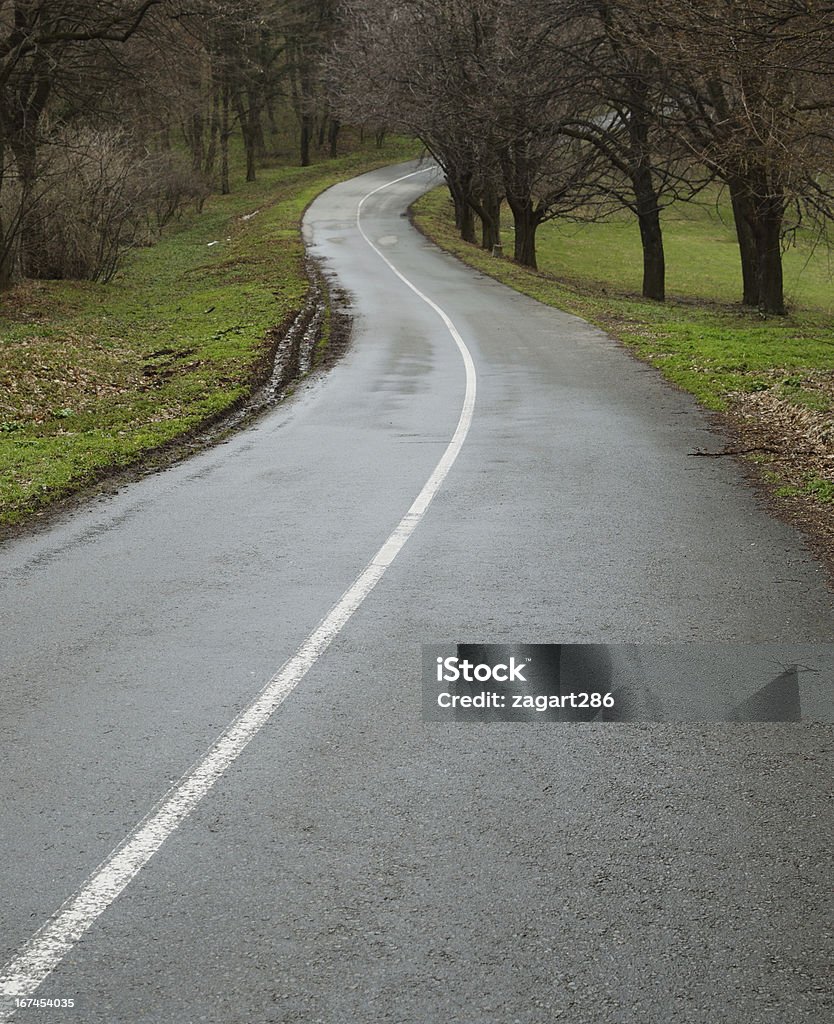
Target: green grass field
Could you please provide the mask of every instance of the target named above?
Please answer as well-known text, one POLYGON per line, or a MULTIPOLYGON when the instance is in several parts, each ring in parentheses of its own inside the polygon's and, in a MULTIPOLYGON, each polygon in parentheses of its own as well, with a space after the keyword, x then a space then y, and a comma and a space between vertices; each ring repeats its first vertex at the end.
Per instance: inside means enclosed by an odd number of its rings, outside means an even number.
MULTIPOLYGON (((627 216, 600 223, 549 222, 538 230, 539 273, 531 271, 462 242, 455 231, 448 193, 442 187, 421 198, 414 206, 415 223, 432 239, 481 271, 542 302, 574 313, 604 328, 677 385, 693 394, 712 410, 736 409, 745 395, 767 392, 770 409, 787 421, 792 409, 806 410, 829 421, 834 393, 834 257, 827 246, 804 234, 785 254, 784 269, 789 316, 766 318, 740 305, 741 275, 734 230, 728 208, 720 203, 680 204, 666 212, 664 220, 668 300, 665 305, 640 298, 642 259, 637 223, 627 216)), ((802 490, 820 502, 834 501, 834 484, 814 472, 785 483, 785 494, 802 490)), ((505 252, 512 252, 512 224, 508 219, 502 229, 505 252)), ((818 439, 827 429, 817 421, 812 426, 818 439)))
MULTIPOLYGON (((785 271, 792 307, 788 317, 766 319, 740 306, 740 271, 732 226, 721 219, 714 208, 681 205, 665 217, 669 299, 665 305, 645 300, 639 296, 642 265, 638 229, 630 220, 590 224, 548 222, 539 229, 539 273, 531 272, 460 241, 451 222, 451 207, 445 190, 437 189, 415 204, 416 223, 432 238, 483 271, 544 302, 580 315, 612 332, 645 359, 657 365, 668 378, 693 393, 709 408, 724 409, 733 393, 779 387, 782 377, 789 377, 794 400, 802 402, 802 389, 796 386, 797 373, 834 370, 834 281, 829 250, 806 241, 786 254, 785 271)), ((512 249, 511 223, 504 230, 505 251, 512 249)), ((819 401, 818 395, 807 394, 808 401, 819 401)))
POLYGON ((284 166, 259 171, 257 183, 234 182, 231 196, 209 198, 202 213, 188 212, 154 246, 131 253, 116 278, 107 286, 85 282, 28 282, 0 296, 0 523, 13 524, 116 467, 124 467, 230 409, 247 394, 270 349, 269 331, 286 323, 303 307, 308 288, 299 227, 302 213, 311 200, 330 185, 371 168, 414 156, 416 144, 392 139, 381 151, 372 147, 306 168, 284 166))
MULTIPOLYGON (((663 227, 667 266, 667 290, 671 299, 699 299, 728 304, 738 303, 740 295, 740 268, 737 244, 730 207, 716 194, 709 200, 677 204, 663 213, 663 227)), ((642 256, 636 220, 628 214, 606 222, 587 224, 556 221, 544 225, 539 234, 539 252, 542 268, 556 276, 604 286, 609 285, 622 292, 640 296, 642 256)), ((811 308, 834 315, 834 256, 824 243, 816 244, 813 236, 807 232, 799 234, 798 245, 787 248, 783 262, 786 298, 791 309, 811 308)), ((512 223, 506 220, 507 237, 512 237, 512 223)))

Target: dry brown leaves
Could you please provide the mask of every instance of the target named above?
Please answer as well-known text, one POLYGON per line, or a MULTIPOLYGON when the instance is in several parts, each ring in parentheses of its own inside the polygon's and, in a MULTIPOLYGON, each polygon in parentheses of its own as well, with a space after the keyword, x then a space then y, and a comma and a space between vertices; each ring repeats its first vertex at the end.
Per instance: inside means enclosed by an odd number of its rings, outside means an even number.
POLYGON ((834 371, 809 372, 805 370, 795 381, 795 388, 774 387, 768 390, 735 395, 730 408, 730 418, 740 437, 739 447, 755 447, 766 456, 764 464, 770 478, 777 480, 772 496, 778 510, 808 533, 812 544, 834 568, 834 502, 821 500, 816 494, 802 492, 810 480, 824 481, 834 486, 834 371), (827 409, 809 408, 799 397, 812 398, 812 404, 829 405, 827 409), (786 485, 798 493, 785 493, 786 485))

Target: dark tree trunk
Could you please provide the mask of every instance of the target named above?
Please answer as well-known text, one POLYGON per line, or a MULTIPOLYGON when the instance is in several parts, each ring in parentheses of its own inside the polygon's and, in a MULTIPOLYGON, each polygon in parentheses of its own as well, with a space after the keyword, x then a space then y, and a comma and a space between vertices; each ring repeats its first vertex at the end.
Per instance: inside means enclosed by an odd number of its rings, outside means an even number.
POLYGON ((477 239, 475 227, 475 213, 469 202, 462 200, 460 231, 461 239, 468 243, 477 244, 477 239))
POLYGON ((251 108, 247 110, 243 107, 242 99, 238 99, 238 114, 244 146, 246 159, 246 182, 252 182, 256 181, 256 143, 253 129, 252 112, 251 108))
POLYGON ((14 279, 14 238, 11 232, 7 232, 2 219, 0 219, 0 292, 10 286, 14 279))
POLYGON ((192 156, 192 171, 201 172, 204 165, 205 158, 204 139, 203 117, 201 112, 197 111, 192 113, 190 131, 190 145, 192 156))
POLYGON ((783 215, 783 205, 780 197, 769 196, 758 205, 755 231, 759 277, 759 308, 765 313, 783 316, 786 312, 784 300, 781 242, 781 235, 783 215))
POLYGON ((455 226, 458 231, 460 231, 462 227, 464 214, 463 213, 465 204, 455 189, 450 186, 450 193, 453 201, 455 226))
POLYGON ((337 118, 331 118, 328 131, 329 156, 334 159, 338 154, 337 143, 341 125, 337 118))
POLYGON ((742 303, 747 306, 756 307, 759 303, 759 274, 756 238, 752 225, 754 218, 750 201, 741 183, 737 181, 730 181, 729 186, 735 226, 739 249, 742 273, 743 291, 742 303))
POLYGON ((270 97, 268 95, 265 99, 265 109, 270 133, 274 136, 278 133, 278 127, 275 115, 274 105, 270 97))
POLYGON ((645 202, 638 197, 638 220, 640 231, 643 257, 642 297, 661 302, 665 301, 665 258, 659 212, 656 198, 652 189, 651 198, 645 196, 645 202))
MULTIPOLYGON (((505 196, 513 216, 514 226, 514 260, 524 266, 537 270, 536 245, 536 231, 543 216, 534 207, 533 192, 535 177, 535 161, 531 160, 527 146, 522 143, 504 148, 498 155, 503 181, 505 196)), ((524 123, 520 117, 519 123, 524 123)))
POLYGON ((532 269, 537 269, 536 247, 536 232, 539 225, 539 219, 536 214, 531 201, 524 203, 510 203, 513 216, 515 230, 514 251, 514 260, 518 263, 532 269))
POLYGON ((267 155, 267 149, 266 138, 260 113, 259 111, 253 123, 253 128, 256 154, 260 159, 265 159, 267 155))
POLYGON ((221 194, 230 194, 229 155, 229 147, 230 125, 229 121, 230 93, 228 83, 224 83, 222 91, 221 108, 220 140, 221 160, 221 168, 220 172, 221 182, 221 194))
MULTIPOLYGON (((244 145, 246 160, 246 182, 252 182, 256 180, 256 139, 253 120, 253 109, 251 105, 245 107, 242 91, 237 87, 234 92, 234 103, 241 129, 244 145)), ((250 105, 253 100, 250 92, 247 98, 250 105)))
POLYGON ((309 166, 311 162, 311 140, 313 131, 312 116, 305 112, 301 117, 300 152, 300 160, 301 166, 309 166))
POLYGON ((490 251, 501 242, 500 233, 500 220, 501 198, 493 193, 484 193, 481 202, 481 218, 482 232, 481 245, 484 250, 490 251))
POLYGON ((309 166, 311 162, 311 150, 315 128, 315 97, 309 56, 301 42, 296 40, 293 47, 297 72, 290 76, 292 100, 297 115, 300 128, 299 153, 301 166, 309 166))
POLYGON ((204 162, 204 170, 207 175, 213 174, 216 159, 218 138, 220 131, 220 118, 219 114, 220 96, 220 88, 215 84, 212 90, 212 106, 210 118, 209 140, 204 162))
POLYGON ((9 133, 9 147, 13 154, 19 178, 20 193, 18 203, 20 210, 18 248, 17 258, 22 276, 39 276, 38 263, 42 248, 42 225, 36 214, 34 199, 38 175, 38 126, 50 93, 50 81, 47 77, 39 79, 29 93, 20 97, 20 108, 15 111, 11 120, 4 118, 4 127, 9 133))
MULTIPOLYGON (((2 208, 0 208, 0 292, 10 286, 12 274, 11 268, 12 260, 12 239, 7 234, 2 214, 2 208)), ((2 196, 4 158, 4 149, 1 137, 0 139, 0 196, 2 196)))
POLYGON ((475 221, 475 216, 473 208, 467 200, 466 188, 459 175, 453 174, 447 174, 447 184, 453 201, 455 213, 455 224, 460 234, 461 239, 469 243, 476 244, 475 221))
POLYGON ((640 215, 639 222, 643 252, 642 297, 661 302, 665 301, 665 258, 659 218, 656 214, 640 215))
POLYGON ((263 98, 262 91, 256 87, 251 87, 247 90, 249 110, 249 129, 254 156, 262 158, 266 157, 266 142, 262 122, 263 98))
POLYGON ((37 174, 37 150, 33 139, 31 146, 27 143, 23 146, 16 149, 15 157, 19 175, 20 193, 19 201, 21 213, 19 225, 19 260, 22 277, 42 277, 39 257, 42 253, 43 230, 41 222, 36 213, 34 197, 37 174))

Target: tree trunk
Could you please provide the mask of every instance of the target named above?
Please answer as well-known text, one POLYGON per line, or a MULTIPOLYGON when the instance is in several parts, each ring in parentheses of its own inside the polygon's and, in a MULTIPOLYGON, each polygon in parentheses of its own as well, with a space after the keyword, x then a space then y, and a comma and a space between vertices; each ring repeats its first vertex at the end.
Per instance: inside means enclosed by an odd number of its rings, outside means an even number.
POLYGON ((42 225, 36 214, 34 197, 37 174, 37 151, 33 141, 31 148, 28 144, 18 149, 15 155, 19 177, 20 193, 19 203, 21 212, 19 224, 18 256, 22 277, 42 277, 39 259, 43 234, 42 225))
MULTIPOLYGON (((519 143, 502 149, 497 155, 501 170, 505 197, 512 213, 514 224, 514 261, 524 266, 537 270, 536 245, 536 232, 542 216, 534 207, 533 188, 536 161, 530 157, 527 143, 519 143)), ((520 117, 519 123, 524 123, 520 117)))
POLYGON ((192 169, 196 172, 202 171, 205 159, 203 117, 201 112, 196 111, 192 113, 191 121, 190 136, 189 140, 192 154, 192 169))
POLYGON ((213 175, 216 159, 218 138, 220 131, 220 117, 219 113, 220 97, 220 88, 215 84, 212 88, 212 103, 210 119, 209 140, 204 162, 204 170, 207 175, 213 175))
POLYGON ((247 83, 245 93, 246 103, 245 118, 241 120, 247 159, 247 181, 255 181, 257 165, 256 160, 258 155, 264 156, 265 150, 265 143, 261 121, 262 98, 260 88, 247 83))
POLYGON ((276 120, 274 106, 271 98, 268 94, 265 98, 265 109, 270 132, 274 137, 278 132, 278 126, 276 120))
POLYGON ((465 204, 457 191, 449 185, 454 208, 454 217, 456 229, 460 232, 462 227, 464 216, 464 210, 465 204))
POLYGON ((783 205, 780 197, 769 196, 758 205, 755 231, 759 276, 759 308, 766 313, 776 315, 786 315, 784 300, 781 242, 781 234, 783 214, 783 205))
POLYGON ((38 100, 32 100, 26 108, 19 112, 17 123, 9 140, 9 147, 13 154, 19 180, 19 208, 18 257, 20 273, 24 277, 35 277, 42 276, 40 265, 43 247, 43 227, 36 211, 36 188, 38 181, 38 126, 49 90, 39 90, 38 100))
POLYGON ((313 129, 312 118, 311 114, 304 112, 301 117, 300 154, 300 162, 302 167, 309 166, 311 162, 311 157, 310 153, 311 147, 311 138, 313 129))
POLYGON ((263 160, 267 154, 267 149, 262 117, 263 105, 263 98, 261 92, 254 88, 250 92, 250 127, 255 154, 263 160))
POLYGON ((515 230, 514 251, 514 260, 521 265, 537 270, 536 245, 536 232, 539 225, 539 220, 536 215, 531 201, 524 203, 511 203, 515 230))
MULTIPOLYGON (((256 180, 256 138, 253 123, 253 110, 251 105, 245 105, 242 90, 238 87, 234 88, 234 104, 237 114, 245 149, 246 163, 246 182, 252 182, 256 180)), ((247 95, 247 103, 252 104, 252 93, 248 90, 247 95)))
POLYGON ((491 252, 495 245, 499 245, 501 241, 500 232, 500 220, 501 198, 493 193, 489 192, 484 194, 481 201, 482 213, 481 217, 482 233, 481 245, 484 250, 491 252))
POLYGON ((461 239, 469 243, 476 244, 476 240, 474 210, 466 198, 466 191, 459 176, 447 172, 446 181, 454 204, 455 218, 455 225, 460 234, 461 239))
POLYGON ((460 232, 461 238, 465 242, 473 244, 477 244, 477 239, 475 227, 475 214, 471 205, 464 199, 462 202, 460 232))
POLYGON ((659 213, 656 207, 652 210, 639 210, 638 217, 643 255, 642 297, 661 302, 665 301, 665 257, 659 213))
POLYGON ((330 121, 328 133, 329 151, 329 157, 334 158, 338 155, 337 142, 341 126, 339 120, 333 116, 330 121))
POLYGON ((665 301, 665 258, 660 219, 659 203, 650 168, 642 160, 632 178, 632 185, 635 195, 643 258, 642 297, 661 302, 665 301))
POLYGON ((475 225, 475 219, 477 205, 472 190, 472 171, 464 171, 457 176, 455 183, 461 201, 459 229, 462 240, 470 244, 477 244, 477 239, 475 225))
POLYGON ((4 145, 0 137, 0 291, 9 287, 11 280, 11 239, 7 237, 2 212, 3 175, 4 165, 4 145))
POLYGON ((0 291, 7 289, 11 284, 14 278, 14 239, 11 233, 7 234, 2 219, 0 219, 0 291))
POLYGON ((739 249, 742 273, 743 291, 742 303, 746 306, 756 307, 759 303, 759 274, 756 238, 752 227, 753 217, 750 201, 741 182, 732 180, 728 183, 731 199, 735 226, 739 249))
POLYGON ((300 146, 301 166, 309 166, 311 162, 311 147, 313 139, 315 126, 315 96, 312 77, 312 69, 310 65, 310 59, 305 52, 299 74, 299 93, 301 116, 300 115, 301 135, 300 146))
POLYGON ((221 152, 221 194, 225 195, 230 193, 229 158, 229 146, 230 126, 229 122, 230 92, 228 83, 224 83, 221 102, 220 148, 221 152))

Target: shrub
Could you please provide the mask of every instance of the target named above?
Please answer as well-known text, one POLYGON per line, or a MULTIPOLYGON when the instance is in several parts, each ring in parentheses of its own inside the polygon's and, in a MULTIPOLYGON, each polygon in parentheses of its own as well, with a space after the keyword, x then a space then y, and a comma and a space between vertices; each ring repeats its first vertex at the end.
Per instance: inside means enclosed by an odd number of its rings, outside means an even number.
POLYGON ((126 249, 146 242, 189 201, 201 202, 206 186, 185 170, 173 154, 154 154, 138 149, 124 130, 83 127, 60 129, 42 150, 44 163, 40 179, 40 193, 26 219, 25 265, 28 276, 44 278, 74 278, 106 282, 112 278, 126 249))

